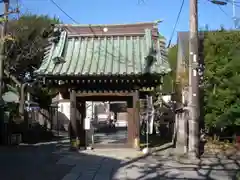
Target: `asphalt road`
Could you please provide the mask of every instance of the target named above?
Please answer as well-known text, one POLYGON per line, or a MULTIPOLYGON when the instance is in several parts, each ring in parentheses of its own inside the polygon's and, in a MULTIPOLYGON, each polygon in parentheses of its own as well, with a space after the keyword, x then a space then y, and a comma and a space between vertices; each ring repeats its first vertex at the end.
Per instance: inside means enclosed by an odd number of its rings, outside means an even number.
POLYGON ((71 170, 72 166, 66 165, 57 165, 56 162, 62 157, 60 154, 56 154, 52 153, 56 150, 56 144, 49 144, 47 145, 32 146, 10 147, 0 147, 0 179, 3 180, 59 180, 63 178, 63 176, 71 170))

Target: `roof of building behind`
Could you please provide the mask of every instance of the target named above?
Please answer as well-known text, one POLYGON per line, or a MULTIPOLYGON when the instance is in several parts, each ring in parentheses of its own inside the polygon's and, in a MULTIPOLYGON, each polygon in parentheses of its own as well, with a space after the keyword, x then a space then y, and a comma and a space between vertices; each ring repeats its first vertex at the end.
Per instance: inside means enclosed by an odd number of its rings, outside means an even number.
POLYGON ((189 32, 187 31, 181 31, 183 32, 178 32, 178 44, 181 45, 184 56, 186 58, 189 52, 189 32))

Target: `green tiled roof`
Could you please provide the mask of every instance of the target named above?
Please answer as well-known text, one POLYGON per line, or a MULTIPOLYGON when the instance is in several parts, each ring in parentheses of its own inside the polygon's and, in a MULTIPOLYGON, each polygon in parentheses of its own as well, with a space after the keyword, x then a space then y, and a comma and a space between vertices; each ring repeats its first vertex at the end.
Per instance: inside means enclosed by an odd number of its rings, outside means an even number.
MULTIPOLYGON (((37 75, 49 75, 72 76, 97 75, 137 75, 145 73, 146 58, 151 54, 151 50, 153 46, 153 42, 151 32, 148 28, 143 36, 137 35, 123 36, 125 35, 117 36, 118 35, 110 36, 91 37, 75 36, 68 36, 67 32, 63 31, 61 34, 60 41, 56 44, 52 43, 46 52, 44 59, 40 67, 36 72, 37 75)), ((159 39, 157 42, 155 61, 151 69, 150 73, 158 74, 167 73, 170 71, 169 65, 166 58, 165 49, 163 46, 163 39, 159 39)))

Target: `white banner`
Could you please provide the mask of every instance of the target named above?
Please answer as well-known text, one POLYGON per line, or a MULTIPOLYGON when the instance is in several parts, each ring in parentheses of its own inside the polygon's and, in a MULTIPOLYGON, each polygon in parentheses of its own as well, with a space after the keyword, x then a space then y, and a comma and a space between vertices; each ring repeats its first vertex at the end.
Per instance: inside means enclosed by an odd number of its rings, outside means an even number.
POLYGON ((148 122, 147 124, 148 132, 149 134, 153 134, 154 122, 154 114, 155 110, 154 112, 153 101, 152 96, 147 96, 147 113, 148 119, 147 117, 148 122))

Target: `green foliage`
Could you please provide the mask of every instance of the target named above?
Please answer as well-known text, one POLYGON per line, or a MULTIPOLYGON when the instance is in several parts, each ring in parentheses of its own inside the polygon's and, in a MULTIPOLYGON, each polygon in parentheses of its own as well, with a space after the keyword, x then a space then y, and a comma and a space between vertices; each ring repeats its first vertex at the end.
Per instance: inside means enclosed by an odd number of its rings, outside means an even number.
POLYGON ((11 20, 9 23, 8 31, 14 38, 14 40, 8 40, 6 43, 7 47, 6 49, 7 59, 5 62, 5 68, 13 73, 16 77, 20 78, 24 76, 27 72, 31 74, 35 68, 38 68, 40 64, 44 54, 44 49, 47 44, 47 39, 42 37, 42 33, 44 29, 50 28, 50 25, 53 24, 59 23, 58 19, 54 18, 51 18, 47 16, 42 16, 27 14, 22 16, 17 20, 11 20))
POLYGON ((172 70, 171 75, 175 81, 176 74, 177 62, 177 58, 178 46, 177 44, 175 45, 170 48, 169 47, 168 54, 168 60, 170 64, 170 66, 172 70))
POLYGON ((171 72, 164 77, 163 82, 164 83, 163 86, 163 92, 166 93, 171 93, 173 89, 173 85, 175 82, 176 78, 176 74, 177 58, 177 52, 178 50, 177 45, 174 45, 174 46, 168 49, 168 59, 170 66, 170 67, 172 70, 171 72))
MULTIPOLYGON (((52 18, 48 16, 41 15, 25 14, 17 20, 13 20, 9 21, 8 31, 12 38, 12 39, 7 38, 6 43, 5 53, 7 57, 4 63, 4 68, 10 72, 12 76, 20 82, 20 84, 25 82, 26 74, 30 75, 31 79, 33 71, 39 67, 43 58, 44 54, 44 49, 48 44, 47 38, 42 36, 43 30, 47 31, 51 28, 51 24, 58 24, 59 20, 56 18, 52 18)), ((45 108, 51 104, 52 92, 48 90, 39 87, 33 90, 32 88, 28 89, 35 98, 36 96, 41 107, 45 108)), ((11 91, 20 91, 20 89, 16 87, 14 83, 6 79, 4 83, 8 85, 8 90, 10 86, 11 91)))
POLYGON ((34 97, 34 101, 38 103, 40 107, 44 109, 48 109, 49 105, 52 103, 52 99, 58 94, 58 90, 53 88, 50 89, 46 87, 46 88, 36 86, 28 90, 30 91, 32 96, 34 97))
POLYGON ((204 100, 205 106, 205 123, 206 127, 211 128, 217 128, 235 125, 240 125, 240 62, 240 32, 236 31, 232 31, 228 32, 222 29, 218 32, 207 32, 204 42, 205 69, 205 78, 204 82, 205 92, 205 96, 204 100))

